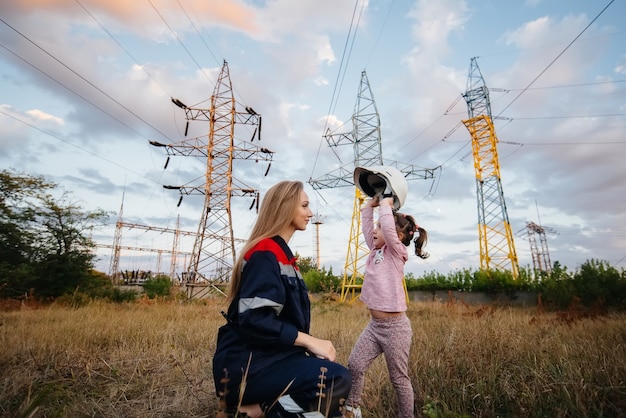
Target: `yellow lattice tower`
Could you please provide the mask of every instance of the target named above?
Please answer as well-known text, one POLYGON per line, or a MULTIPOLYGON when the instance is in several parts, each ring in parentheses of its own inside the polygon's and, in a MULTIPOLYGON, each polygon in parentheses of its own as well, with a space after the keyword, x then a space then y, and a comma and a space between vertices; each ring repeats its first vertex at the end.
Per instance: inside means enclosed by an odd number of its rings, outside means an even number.
MULTIPOLYGON (((362 71, 361 79, 354 113, 352 117, 353 126, 351 131, 346 133, 327 133, 323 136, 331 147, 342 145, 346 142, 352 143, 354 150, 354 161, 347 166, 342 167, 318 179, 308 181, 314 189, 331 188, 349 186, 354 188, 355 194, 348 249, 342 278, 341 301, 353 302, 357 297, 357 290, 361 289, 366 257, 369 252, 361 232, 361 214, 360 210, 366 197, 354 186, 353 177, 354 168, 358 166, 368 167, 383 165, 380 125, 380 119, 366 73, 362 71)), ((425 169, 416 167, 410 164, 392 162, 385 165, 394 166, 404 174, 407 179, 434 179, 434 172, 440 167, 433 169, 425 169)), ((406 281, 404 284, 406 294, 406 281)))
POLYGON ((355 197, 351 225, 348 249, 345 262, 342 280, 341 301, 351 301, 356 299, 358 295, 356 291, 362 287, 363 274, 365 263, 369 250, 365 244, 361 231, 361 215, 360 210, 366 197, 359 189, 355 187, 355 197))
POLYGON ((463 96, 467 102, 469 118, 463 121, 472 138, 472 148, 477 189, 478 211, 478 227, 480 251, 480 265, 483 270, 509 269, 515 279, 519 274, 519 267, 502 187, 497 146, 498 141, 492 119, 488 91, 475 59, 472 57, 467 89, 463 96))

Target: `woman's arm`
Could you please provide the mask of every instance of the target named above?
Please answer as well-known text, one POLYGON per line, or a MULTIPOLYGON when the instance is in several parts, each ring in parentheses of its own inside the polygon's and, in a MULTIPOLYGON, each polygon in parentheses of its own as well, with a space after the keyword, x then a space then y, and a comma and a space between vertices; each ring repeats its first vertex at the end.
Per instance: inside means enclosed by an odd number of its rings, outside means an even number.
POLYGON ((298 332, 298 335, 294 343, 295 346, 303 347, 312 354, 319 358, 335 361, 336 355, 336 350, 331 341, 319 339, 303 332, 298 332))

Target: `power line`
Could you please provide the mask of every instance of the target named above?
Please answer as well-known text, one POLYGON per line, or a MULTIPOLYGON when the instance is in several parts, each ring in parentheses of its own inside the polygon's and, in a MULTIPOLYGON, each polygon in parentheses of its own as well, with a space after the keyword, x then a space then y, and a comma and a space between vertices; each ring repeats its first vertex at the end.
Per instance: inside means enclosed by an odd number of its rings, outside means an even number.
MULTIPOLYGON (((218 59, 211 48, 205 40, 204 37, 183 6, 179 0, 177 0, 177 3, 191 25, 200 40, 205 47, 216 62, 221 66, 222 60, 218 59)), ((245 101, 235 86, 233 86, 233 91, 238 98, 240 99, 241 103, 245 103, 245 101)), ((209 99, 205 99, 201 101, 190 106, 191 107, 197 107, 209 99)), ((190 9, 195 13, 193 6, 189 4, 190 9)), ((244 127, 247 129, 248 127, 244 127)))
POLYGON ((564 142, 543 142, 545 141, 535 143, 531 142, 502 142, 505 143, 515 145, 543 146, 559 146, 582 145, 609 145, 622 144, 626 143, 626 140, 602 140, 604 141, 584 142, 570 142, 572 141, 564 142))
MULTIPOLYGON (((92 106, 127 128, 133 132, 147 140, 152 139, 147 137, 129 125, 105 110, 60 81, 53 77, 5 46, 0 44, 1 47, 16 57, 42 74, 66 89, 92 106)), ((27 122, 2 112, 3 114, 45 134, 55 138, 69 145, 89 154, 97 157, 104 161, 108 162, 132 173, 145 178, 155 183, 155 186, 161 183, 149 178, 115 162, 74 144, 50 132, 41 129, 27 122)), ((133 115, 137 117, 164 137, 168 137, 142 118, 138 116, 116 100, 112 98, 87 80, 70 69, 73 72, 107 96, 133 115)), ((23 37, 34 44, 35 43, 16 30, 23 37)), ((0 19, 4 23, 15 31, 15 29, 6 23, 4 20, 0 19)), ((150 199, 156 190, 152 189, 150 199)), ((63 64, 66 68, 70 68, 63 64)), ((85 9, 88 14, 91 14, 85 9)), ((47 51, 43 50, 49 55, 47 51)))
MULTIPOLYGON (((356 0, 349 29, 343 49, 342 56, 329 106, 328 115, 330 115, 334 113, 339 94, 340 94, 342 84, 344 79, 347 66, 352 49, 352 47, 348 48, 349 43, 352 36, 352 45, 353 45, 360 18, 360 13, 356 25, 355 24, 355 18, 357 11, 359 0, 356 0), (354 33, 352 32, 354 24, 355 28, 354 33), (339 81, 341 76, 341 82, 339 81)), ((310 177, 312 178, 318 161, 325 134, 328 128, 328 117, 327 117, 324 125, 323 132, 313 164, 310 177)), ((362 13, 365 3, 362 3, 361 12, 362 13)))
POLYGON ((214 83, 213 82, 202 67, 188 49, 177 34, 169 24, 163 15, 159 11, 156 7, 151 0, 148 0, 148 2, 152 7, 157 14, 165 24, 178 42, 183 48, 187 53, 194 63, 196 64, 200 71, 207 79, 210 83, 214 83))
MULTIPOLYGON (((611 0, 596 16, 558 55, 524 88, 520 89, 520 93, 506 106, 502 110, 494 119, 501 118, 501 114, 508 108, 523 94, 527 91, 530 90, 532 85, 560 58, 605 11, 615 0, 611 0)), ((460 123, 459 123, 441 139, 425 150, 431 149, 442 142, 447 142, 446 139, 448 137, 460 127, 460 123)), ((414 141, 428 129, 440 120, 444 116, 442 115, 408 142, 410 143, 414 141)), ((442 167, 464 148, 463 146, 452 154, 445 162, 441 164, 442 167)), ((443 115, 450 114, 449 112, 458 102, 459 98, 458 97, 443 115)), ((609 117, 622 116, 625 114, 612 114, 608 115, 600 115, 604 117, 609 117)), ((533 118, 536 119, 552 119, 563 118, 561 117, 546 117, 542 118, 533 118)), ((514 91, 513 89, 507 90, 502 89, 505 92, 514 91)), ((597 83, 588 83, 591 84, 600 84, 604 82, 599 82, 597 83)), ((593 116, 576 116, 579 117, 595 117, 593 116)), ((515 118, 518 119, 534 119, 532 118, 515 118)), ((626 80, 620 80, 616 82, 622 82, 626 80)), ((544 89, 545 87, 535 89, 544 89)), ((406 146, 402 148, 403 150, 406 146)))
MULTIPOLYGON (((611 81, 606 81, 582 83, 528 88, 524 89, 520 88, 516 88, 508 89, 504 88, 500 89, 491 88, 488 90, 493 91, 497 90, 506 93, 525 90, 540 90, 566 88, 582 87, 596 85, 620 83, 626 82, 626 80, 613 80, 611 81)), ((448 107, 445 112, 414 136, 403 146, 398 149, 402 151, 408 147, 416 140, 437 123, 445 116, 454 116, 464 114, 466 112, 450 112, 458 103, 462 97, 459 95, 448 107)), ((604 115, 588 115, 566 116, 544 117, 520 117, 506 118, 509 120, 536 119, 559 119, 571 117, 572 118, 612 117, 621 116, 626 114, 608 114, 604 115)), ((423 154, 438 145, 441 141, 455 143, 459 143, 462 141, 447 141, 446 139, 460 127, 460 122, 453 128, 442 138, 429 147, 423 149, 419 154, 415 155, 415 158, 423 154)), ((502 117, 497 118, 502 119, 502 117)))
POLYGON ((113 35, 110 31, 105 28, 102 24, 79 0, 75 0, 76 3, 91 17, 110 38, 146 73, 161 89, 166 95, 170 97, 172 96, 158 81, 146 68, 146 67, 142 64, 131 54, 129 50, 122 45, 113 35))
MULTIPOLYGON (((495 57, 513 54, 518 54, 521 52, 550 48, 563 44, 564 42, 548 44, 531 48, 522 48, 499 53, 483 54, 480 55, 481 58, 486 58, 495 57)), ((603 34, 584 38, 580 39, 582 41, 590 41, 599 38, 604 38, 619 35, 626 33, 626 31, 618 31, 614 32, 608 32, 603 34)))
MULTIPOLYGON (((101 154, 92 152, 61 137, 51 132, 42 129, 28 122, 18 118, 1 110, 0 113, 10 118, 42 133, 65 143, 79 150, 111 164, 131 173, 143 178, 153 183, 157 186, 161 186, 161 180, 156 181, 148 177, 114 161, 104 157, 101 154)), ((152 190, 150 195, 145 201, 146 207, 157 189, 155 186, 152 190)), ((172 212, 169 208, 170 213, 172 212)))
POLYGON ((615 0, 611 0, 589 23, 559 54, 522 90, 520 92, 510 103, 503 108, 497 116, 501 115, 508 108, 538 80, 559 58, 580 38, 583 34, 606 10, 615 0))
POLYGON ((34 46, 58 63, 105 96, 114 102, 128 112, 160 134, 165 138, 169 137, 163 133, 144 119, 106 92, 60 60, 38 44, 5 21, 4 19, 0 18, 0 21, 34 46))
POLYGON ((580 228, 573 228, 565 229, 559 228, 559 235, 573 235, 590 234, 606 236, 626 236, 626 230, 608 230, 605 228, 595 228, 591 229, 582 227, 580 228))
POLYGON ((626 116, 626 113, 615 113, 613 114, 603 114, 581 115, 573 115, 553 116, 549 116, 539 117, 541 116, 534 117, 530 116, 528 117, 510 117, 506 119, 513 120, 539 120, 562 119, 578 119, 608 117, 619 117, 626 116))
POLYGON ((387 22, 391 14, 395 1, 396 0, 392 0, 380 30, 376 39, 373 46, 372 46, 370 55, 366 61, 366 63, 365 67, 367 67, 373 56, 383 32, 386 27, 387 22))
MULTIPOLYGON (((218 65, 222 64, 221 63, 221 59, 220 61, 215 55, 212 50, 206 42, 189 15, 184 8, 180 2, 180 0, 176 0, 180 8, 183 12, 187 18, 200 39, 218 65)), ((192 10, 193 12, 193 8, 190 4, 189 6, 192 10)))
MULTIPOLYGON (((612 80, 610 81, 600 81, 596 82, 582 83, 562 85, 549 86, 539 87, 533 87, 522 89, 523 88, 513 89, 501 89, 505 92, 517 91, 528 90, 536 90, 555 89, 564 88, 581 87, 594 85, 613 84, 626 82, 626 80, 612 80)), ((494 89, 489 89, 492 90, 494 89)))
POLYGON ((26 121, 16 117, 15 116, 0 110, 0 113, 10 118, 42 133, 49 136, 59 140, 77 149, 125 170, 156 184, 160 184, 160 183, 146 176, 116 162, 106 158, 99 154, 86 149, 71 142, 49 131, 40 128, 26 121))
POLYGON ((0 43, 0 47, 4 49, 16 57, 42 74, 63 87, 100 111, 119 123, 143 138, 150 140, 150 139, 130 126, 91 101, 69 87, 63 83, 51 76, 36 66, 14 52, 5 46, 0 43))
MULTIPOLYGON (((449 111, 459 102, 462 97, 461 95, 458 95, 451 105, 450 104, 444 113, 443 113, 436 119, 430 124, 423 129, 406 143, 403 147, 400 147, 398 151, 401 151, 407 148, 410 144, 416 140, 421 136, 428 130, 437 123, 445 116, 450 115, 449 111)), ((425 148, 418 154, 413 158, 416 158, 431 149, 438 145, 440 141, 443 141, 461 126, 461 122, 457 122, 457 125, 442 138, 438 141, 433 143, 430 147, 425 148)))

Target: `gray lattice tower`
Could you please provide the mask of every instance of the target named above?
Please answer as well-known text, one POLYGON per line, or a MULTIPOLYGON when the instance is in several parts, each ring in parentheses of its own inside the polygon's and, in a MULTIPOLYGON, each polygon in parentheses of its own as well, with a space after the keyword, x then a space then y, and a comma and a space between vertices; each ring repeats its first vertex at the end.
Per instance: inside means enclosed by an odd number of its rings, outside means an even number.
POLYGON ((112 247, 112 254, 111 258, 109 271, 109 275, 113 284, 117 284, 120 282, 119 269, 119 262, 121 251, 120 247, 121 247, 123 209, 124 196, 123 194, 122 202, 116 223, 113 246, 112 247))
POLYGON ((255 128, 250 140, 260 139, 261 116, 250 107, 246 107, 244 112, 237 111, 227 63, 225 60, 210 101, 211 105, 209 109, 189 107, 176 99, 171 100, 185 111, 187 121, 202 121, 209 122, 209 133, 207 137, 194 138, 180 143, 167 145, 151 142, 155 146, 165 147, 169 157, 175 155, 184 156, 205 157, 207 162, 204 185, 164 186, 165 188, 179 190, 181 196, 193 194, 204 195, 204 205, 185 281, 189 283, 207 282, 212 283, 228 282, 235 259, 234 238, 232 224, 231 197, 248 196, 258 201, 259 195, 258 190, 248 187, 233 177, 233 160, 238 159, 271 162, 273 153, 267 149, 253 146, 245 141, 235 145, 235 125, 249 125, 255 128))
MULTIPOLYGON (((173 252, 169 250, 134 246, 120 245, 100 244, 96 244, 96 248, 104 248, 116 250, 118 252, 117 259, 115 264, 119 266, 119 258, 122 250, 133 252, 140 252, 157 253, 159 258, 164 254, 173 254, 173 252)), ((121 270, 117 270, 115 275, 117 278, 116 284, 120 284, 121 270)), ((190 255, 190 252, 182 252, 178 251, 177 254, 190 255)), ((160 260, 157 260, 156 272, 160 271, 159 270, 159 266, 160 260)), ((120 227, 121 228, 132 224, 121 224, 120 227)), ((142 228, 148 228, 147 226, 142 228)), ((195 235, 195 232, 192 234, 195 235)), ((131 226, 134 227, 135 225, 131 226)))
MULTIPOLYGON (((338 133, 334 134, 327 132, 324 136, 330 147, 337 147, 341 145, 352 144, 354 153, 354 160, 348 164, 318 179, 308 181, 315 190, 347 186, 354 186, 353 175, 355 166, 366 166, 385 165, 383 158, 382 153, 380 118, 365 70, 362 73, 354 113, 352 117, 352 130, 347 133, 338 133)), ((348 249, 343 274, 341 300, 345 301, 349 294, 352 301, 356 296, 356 289, 361 287, 360 281, 366 257, 369 251, 361 235, 361 217, 360 210, 365 197, 356 187, 348 249)), ((386 165, 392 165, 399 169, 409 179, 427 179, 434 178, 435 169, 424 169, 415 167, 410 164, 391 162, 386 165)))
POLYGON ((546 231, 556 232, 550 228, 541 226, 531 221, 526 223, 526 227, 529 241, 534 270, 549 274, 552 270, 552 266, 549 254, 546 231), (537 236, 539 239, 539 243, 537 243, 537 236))
POLYGON ((492 119, 489 93, 475 58, 472 57, 466 91, 463 95, 468 107, 468 119, 463 121, 472 137, 472 145, 477 191, 478 223, 481 268, 486 270, 495 269, 510 269, 514 278, 518 277, 519 267, 502 187, 497 149, 498 141, 492 119))
POLYGON ((170 280, 174 282, 180 282, 176 277, 176 270, 179 253, 180 224, 180 215, 177 216, 176 228, 174 234, 173 244, 172 247, 170 265, 170 280))

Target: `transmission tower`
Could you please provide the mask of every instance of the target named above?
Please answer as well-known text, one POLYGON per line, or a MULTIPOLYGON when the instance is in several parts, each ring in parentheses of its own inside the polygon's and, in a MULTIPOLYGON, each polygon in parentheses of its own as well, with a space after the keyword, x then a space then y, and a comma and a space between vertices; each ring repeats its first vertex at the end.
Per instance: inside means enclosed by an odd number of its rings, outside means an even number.
POLYGON ((177 217, 176 229, 175 229, 173 242, 171 254, 170 273, 170 280, 174 280, 176 274, 176 270, 177 260, 180 253, 179 247, 180 231, 180 214, 177 217))
MULTIPOLYGON (((113 249, 121 252, 121 250, 126 250, 134 252, 144 252, 157 253, 157 263, 155 273, 161 273, 160 267, 162 254, 170 254, 174 255, 174 252, 170 250, 158 249, 142 247, 120 245, 116 246, 108 244, 96 244, 96 248, 100 248, 113 249)), ((177 251, 176 254, 192 254, 190 253, 177 251)), ((170 275, 171 279, 174 283, 175 279, 174 275, 170 275)), ((121 274, 121 270, 115 272, 117 276, 121 274)), ((120 284, 119 280, 114 284, 120 284)), ((118 257, 118 263, 119 261, 119 255, 118 257)))
POLYGON ((121 237, 123 221, 123 207, 125 192, 122 197, 122 201, 118 215, 114 237, 114 242, 112 248, 112 253, 109 270, 109 274, 111 278, 112 284, 117 284, 120 282, 119 269, 119 260, 121 252, 121 237))
POLYGON ((480 267, 485 270, 509 268, 514 278, 518 277, 519 267, 502 187, 497 149, 498 141, 493 123, 488 90, 475 57, 471 61, 466 91, 463 95, 468 107, 468 119, 462 121, 472 137, 472 147, 477 189, 478 213, 478 226, 480 250, 480 267))
MULTIPOLYGON (((315 190, 346 186, 354 186, 353 176, 354 168, 358 166, 369 166, 384 165, 381 141, 380 118, 365 70, 363 69, 354 112, 352 119, 352 131, 345 133, 332 133, 328 131, 323 135, 331 149, 346 144, 352 144, 355 158, 351 164, 339 168, 316 180, 310 179, 309 182, 315 190)), ((369 251, 361 234, 361 214, 360 210, 366 197, 356 186, 348 248, 343 272, 341 296, 341 301, 346 301, 350 296, 350 302, 357 298, 356 291, 362 287, 363 270, 366 258, 369 251)), ((436 169, 429 169, 417 168, 410 164, 392 162, 386 165, 396 166, 408 179, 433 179, 436 169)))
POLYGON ((549 227, 544 227, 531 221, 526 223, 526 231, 528 236, 533 263, 533 267, 535 271, 542 272, 549 275, 552 270, 552 266, 549 254, 546 232, 556 233, 556 230, 549 227), (539 242, 537 244, 537 236, 539 242))
MULTIPOLYGON (((124 222, 122 218, 122 206, 116 224, 116 228, 114 236, 114 245, 98 244, 98 247, 113 249, 109 273, 110 277, 119 279, 119 261, 122 249, 123 250, 168 253, 172 255, 170 270, 170 278, 175 281, 176 260, 178 255, 184 254, 187 255, 192 253, 179 250, 179 240, 180 236, 185 236, 194 238, 197 237, 197 232, 185 231, 179 229, 179 222, 177 222, 177 227, 174 229, 143 225, 134 223, 124 222), (130 230, 135 229, 160 233, 170 233, 174 234, 173 245, 172 250, 156 249, 141 247, 122 246, 122 229, 130 230)), ((213 239, 223 239, 221 237, 210 234, 208 236, 213 239)), ((244 242, 244 240, 239 239, 235 239, 235 242, 244 242)))
POLYGON ((204 205, 187 273, 187 284, 211 285, 214 289, 216 283, 228 282, 235 259, 235 254, 231 206, 231 196, 245 196, 254 198, 251 207, 258 203, 259 195, 258 190, 248 187, 233 177, 233 160, 238 159, 268 162, 267 173, 271 164, 273 152, 265 148, 256 147, 250 144, 255 139, 260 140, 261 116, 250 107, 245 107, 245 111, 240 112, 236 108, 227 62, 225 60, 210 100, 211 106, 207 109, 187 106, 179 100, 172 98, 172 102, 185 111, 187 121, 186 136, 190 121, 209 121, 209 136, 187 139, 175 144, 163 144, 151 141, 152 145, 165 148, 168 158, 165 167, 171 156, 206 157, 205 183, 201 185, 162 186, 167 189, 180 191, 179 206, 184 195, 204 195, 204 205), (235 145, 235 124, 251 126, 255 128, 248 142, 235 145))

